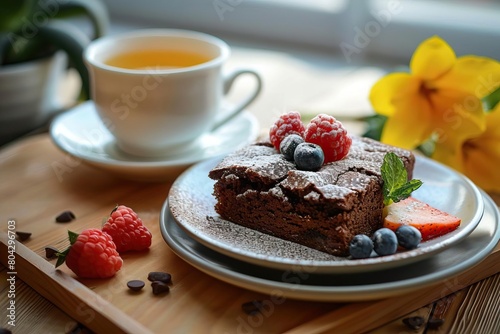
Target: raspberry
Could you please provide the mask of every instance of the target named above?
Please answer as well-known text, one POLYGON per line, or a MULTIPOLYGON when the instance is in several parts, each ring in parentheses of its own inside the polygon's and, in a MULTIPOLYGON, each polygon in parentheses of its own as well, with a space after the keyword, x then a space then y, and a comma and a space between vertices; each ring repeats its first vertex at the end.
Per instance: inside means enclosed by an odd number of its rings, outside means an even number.
POLYGON ((111 237, 97 228, 91 228, 83 231, 79 234, 69 231, 68 232, 71 246, 63 252, 57 254, 58 258, 56 265, 57 267, 64 263, 79 277, 84 278, 108 278, 114 276, 116 272, 121 269, 123 262, 111 237))
POLYGON ((324 114, 320 114, 312 119, 305 130, 304 137, 305 141, 317 144, 322 148, 325 158, 324 163, 340 160, 345 157, 348 153, 352 143, 352 138, 348 135, 341 122, 337 121, 334 117, 324 114))
POLYGON ((106 223, 103 225, 102 230, 110 235, 116 245, 117 249, 120 253, 133 250, 134 251, 141 251, 149 248, 152 240, 152 236, 149 230, 144 226, 142 221, 132 209, 123 205, 120 205, 113 210, 106 223))
POLYGON ((287 135, 292 134, 296 134, 303 137, 305 128, 301 120, 301 117, 299 113, 295 111, 292 111, 285 114, 281 115, 277 121, 273 125, 270 129, 269 136, 270 134, 270 140, 274 147, 279 151, 281 142, 287 135))

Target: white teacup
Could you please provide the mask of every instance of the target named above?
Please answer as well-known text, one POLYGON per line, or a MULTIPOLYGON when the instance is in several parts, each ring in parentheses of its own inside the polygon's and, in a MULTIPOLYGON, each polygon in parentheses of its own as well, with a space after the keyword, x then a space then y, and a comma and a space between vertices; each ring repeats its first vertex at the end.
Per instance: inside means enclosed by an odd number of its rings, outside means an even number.
POLYGON ((154 29, 137 31, 114 36, 108 36, 94 41, 85 49, 84 58, 90 74, 92 99, 94 100, 100 118, 113 135, 119 148, 130 154, 140 156, 167 156, 181 152, 202 135, 225 123, 240 112, 257 97, 261 89, 261 77, 255 72, 248 69, 239 69, 223 75, 222 67, 230 55, 230 48, 225 42, 213 36, 198 32, 168 29, 154 29), (247 97, 228 112, 219 112, 222 100, 231 87, 235 79, 242 74, 252 74, 258 83, 247 97))

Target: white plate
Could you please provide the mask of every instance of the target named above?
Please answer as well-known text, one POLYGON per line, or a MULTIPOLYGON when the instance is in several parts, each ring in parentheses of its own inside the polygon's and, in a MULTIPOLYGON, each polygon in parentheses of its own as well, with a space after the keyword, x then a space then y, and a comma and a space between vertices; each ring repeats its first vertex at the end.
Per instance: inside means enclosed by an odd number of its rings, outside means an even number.
POLYGON ((220 218, 214 210, 216 200, 212 194, 214 181, 208 177, 209 171, 219 162, 218 158, 203 162, 187 170, 174 182, 168 197, 171 212, 178 223, 190 236, 207 247, 233 258, 261 266, 286 270, 301 267, 320 273, 348 273, 379 270, 403 265, 422 260, 447 248, 463 239, 472 232, 479 222, 484 210, 484 204, 478 188, 465 177, 430 159, 417 157, 413 176, 422 180, 424 185, 412 195, 437 208, 461 218, 462 222, 458 229, 444 236, 421 243, 417 249, 397 253, 393 255, 356 260, 335 256, 249 229, 220 218))
POLYGON ((254 291, 280 297, 307 300, 335 302, 345 302, 362 301, 386 298, 406 293, 448 280, 450 287, 459 283, 451 281, 454 276, 474 266, 486 257, 495 247, 500 238, 500 217, 498 209, 491 199, 484 193, 485 212, 477 228, 462 241, 427 259, 402 267, 383 270, 375 273, 331 274, 317 274, 310 268, 297 267, 292 270, 278 270, 247 263, 221 254, 206 247, 194 240, 179 227, 169 210, 168 199, 164 204, 160 218, 160 226, 163 237, 167 243, 178 256, 200 270, 214 277, 231 284, 254 291))
POLYGON ((51 124, 50 133, 53 140, 60 149, 90 165, 129 179, 152 181, 159 181, 169 179, 176 176, 186 168, 194 163, 228 153, 255 140, 258 134, 259 126, 254 116, 245 110, 232 120, 215 131, 202 136, 185 152, 176 156, 170 156, 166 158, 143 158, 129 155, 123 152, 116 146, 114 138, 104 126, 98 116, 93 102, 88 101, 58 116, 51 124))

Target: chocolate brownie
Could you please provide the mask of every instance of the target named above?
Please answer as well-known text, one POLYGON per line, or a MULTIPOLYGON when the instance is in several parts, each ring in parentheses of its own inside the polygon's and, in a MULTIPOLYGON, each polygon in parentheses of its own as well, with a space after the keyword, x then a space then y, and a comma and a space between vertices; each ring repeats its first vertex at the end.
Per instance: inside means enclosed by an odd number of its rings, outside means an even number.
POLYGON ((391 146, 363 137, 353 137, 353 142, 348 155, 344 159, 323 165, 319 170, 314 172, 298 170, 293 162, 288 161, 269 143, 256 143, 239 150, 226 157, 209 173, 209 177, 215 180, 214 193, 217 200, 215 210, 222 218, 249 228, 335 255, 347 256, 350 240, 357 234, 371 234, 382 225, 383 202, 381 168, 384 156, 388 152, 393 152, 401 157, 411 179, 415 160, 412 152, 391 146))

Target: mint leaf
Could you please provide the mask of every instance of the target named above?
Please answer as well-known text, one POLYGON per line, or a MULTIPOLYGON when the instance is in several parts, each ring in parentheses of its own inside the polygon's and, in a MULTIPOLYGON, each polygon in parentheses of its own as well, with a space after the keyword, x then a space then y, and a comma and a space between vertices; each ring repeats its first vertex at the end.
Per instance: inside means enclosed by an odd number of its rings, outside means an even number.
POLYGON ((408 181, 407 178, 407 172, 402 161, 395 153, 389 152, 384 156, 384 160, 381 168, 381 172, 383 181, 383 187, 384 205, 388 205, 394 202, 398 202, 410 196, 412 192, 420 187, 422 183, 421 181, 415 179, 408 181))
POLYGON ((401 200, 408 198, 414 190, 416 190, 422 185, 422 181, 421 181, 417 179, 412 179, 399 188, 398 188, 391 194, 391 198, 393 202, 398 202, 401 200))
POLYGON ((383 189, 384 199, 390 198, 394 191, 404 185, 407 181, 407 172, 402 161, 395 153, 389 152, 384 156, 384 160, 381 168, 382 178, 384 182, 383 189))

